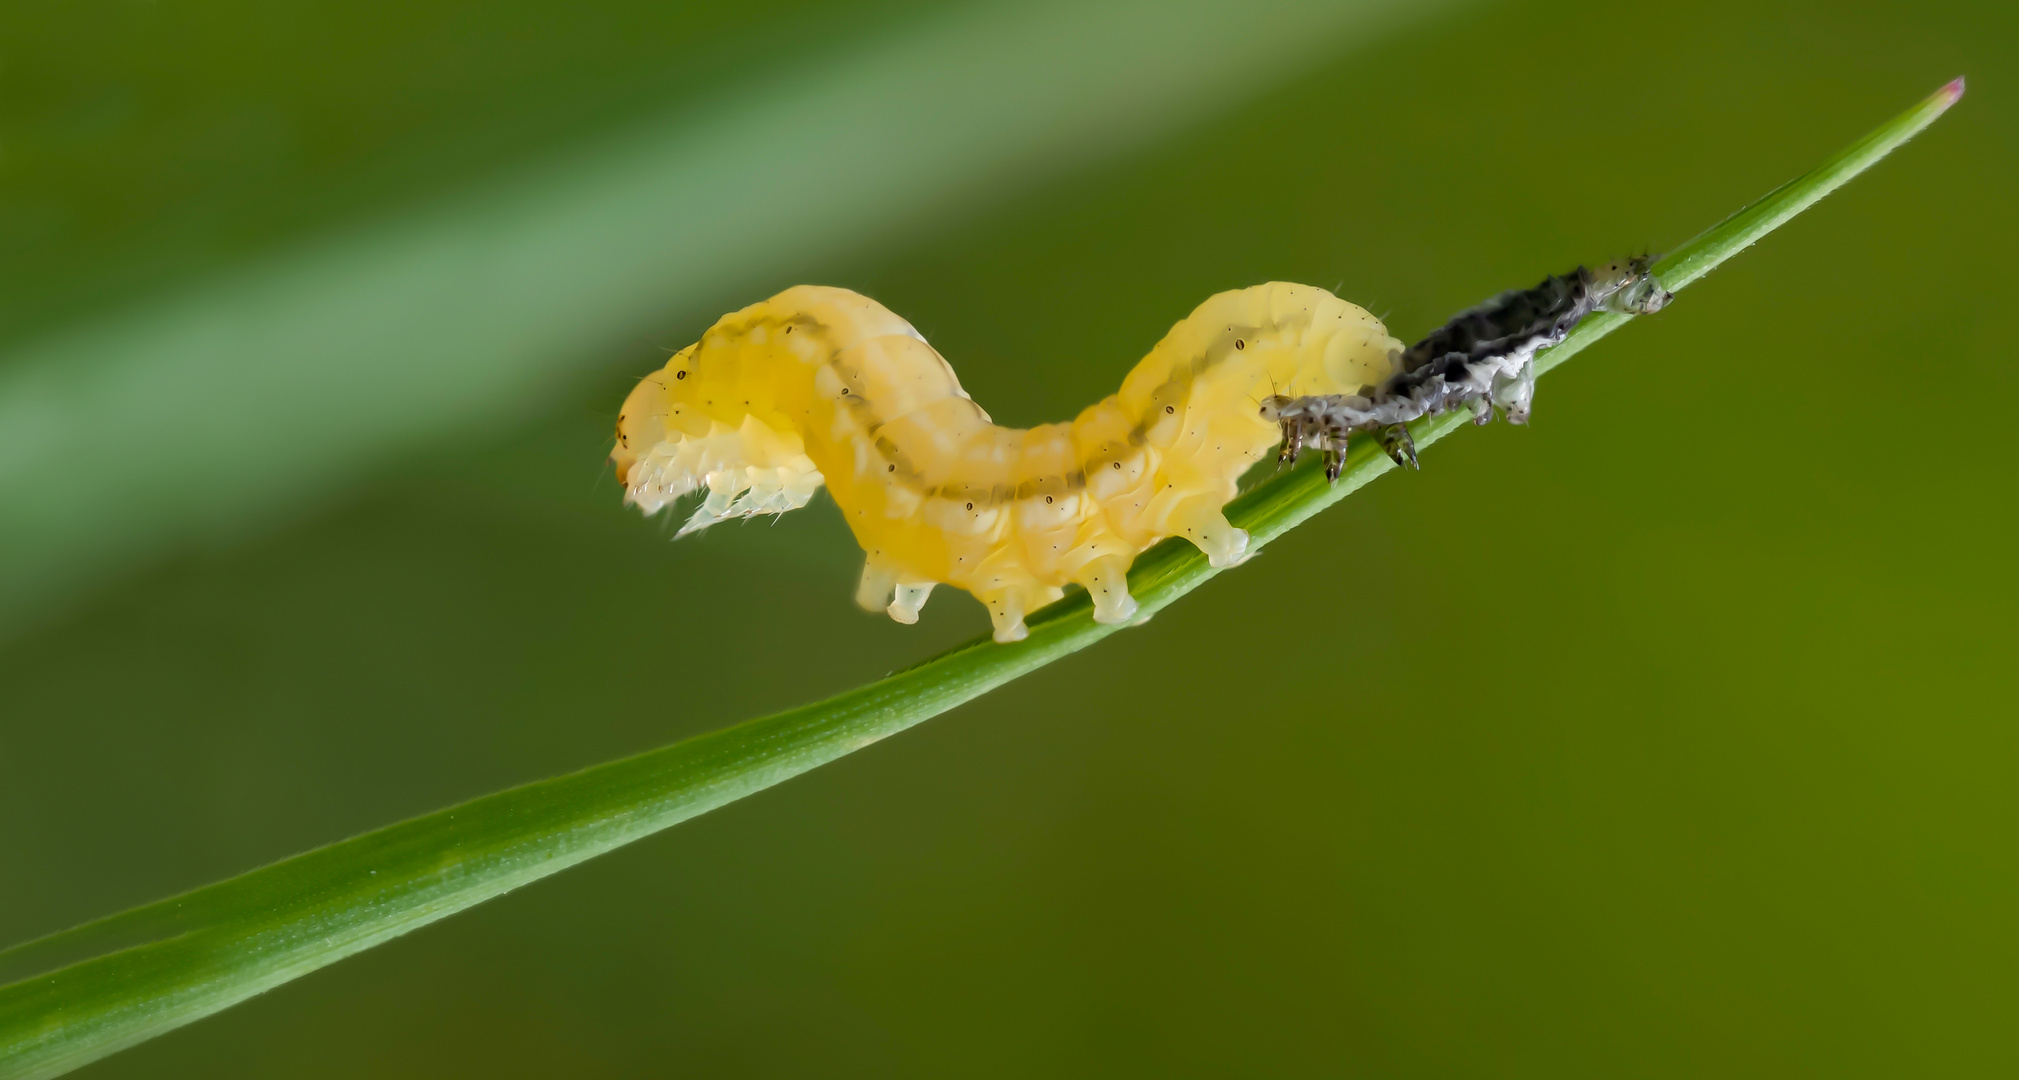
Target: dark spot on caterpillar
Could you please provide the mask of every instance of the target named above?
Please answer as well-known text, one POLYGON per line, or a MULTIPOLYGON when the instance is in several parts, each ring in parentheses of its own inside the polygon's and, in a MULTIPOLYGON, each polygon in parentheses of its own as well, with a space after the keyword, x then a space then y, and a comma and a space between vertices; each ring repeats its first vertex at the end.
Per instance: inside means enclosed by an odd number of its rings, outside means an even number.
POLYGON ((784 333, 790 335, 793 331, 793 326, 789 325, 785 327, 784 333))
POLYGON ((1045 498, 1045 503, 1050 504, 1054 502, 1053 497, 1048 494, 1045 498))
POLYGON ((1121 462, 1117 461, 1113 463, 1113 468, 1117 470, 1121 470, 1122 466, 1121 462))
POLYGON ((1167 405, 1164 411, 1168 414, 1173 414, 1175 410, 1173 405, 1167 405))
POLYGON ((886 467, 888 472, 894 472, 896 468, 896 464, 890 464, 886 467))
POLYGON ((1244 350, 1244 341, 1241 339, 1236 339, 1234 346, 1237 351, 1244 350))
POLYGON ((970 511, 974 510, 974 505, 971 501, 966 504, 966 509, 970 511))
POLYGON ((676 380, 684 380, 687 374, 687 372, 683 370, 676 373, 676 380))

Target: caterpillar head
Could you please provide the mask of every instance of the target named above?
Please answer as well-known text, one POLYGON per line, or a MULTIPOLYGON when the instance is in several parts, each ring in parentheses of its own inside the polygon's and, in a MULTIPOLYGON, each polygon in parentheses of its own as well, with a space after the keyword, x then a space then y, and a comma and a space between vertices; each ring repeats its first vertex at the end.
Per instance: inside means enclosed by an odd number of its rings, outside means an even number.
POLYGON ((1611 261, 1593 274, 1592 289, 1600 309, 1627 314, 1649 314, 1660 310, 1673 298, 1651 271, 1652 256, 1642 255, 1611 261))
POLYGON ((634 465, 654 448, 663 433, 663 405, 657 384, 648 377, 628 396, 617 418, 614 440, 609 458, 620 483, 629 486, 634 465))
POLYGON ((664 368, 640 380, 621 406, 615 429, 611 458, 620 480, 626 479, 632 464, 649 453, 663 440, 701 423, 705 433, 705 419, 693 410, 695 354, 698 347, 690 346, 673 357, 664 368))

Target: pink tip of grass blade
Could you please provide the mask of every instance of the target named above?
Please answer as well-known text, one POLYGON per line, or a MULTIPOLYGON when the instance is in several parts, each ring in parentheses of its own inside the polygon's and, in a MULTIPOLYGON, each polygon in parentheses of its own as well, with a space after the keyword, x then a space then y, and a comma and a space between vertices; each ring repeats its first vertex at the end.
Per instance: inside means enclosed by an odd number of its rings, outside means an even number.
POLYGON ((1966 89, 1966 78, 1960 76, 1945 85, 1938 91, 1936 96, 1942 99, 1945 108, 1952 105, 1964 96, 1966 89))

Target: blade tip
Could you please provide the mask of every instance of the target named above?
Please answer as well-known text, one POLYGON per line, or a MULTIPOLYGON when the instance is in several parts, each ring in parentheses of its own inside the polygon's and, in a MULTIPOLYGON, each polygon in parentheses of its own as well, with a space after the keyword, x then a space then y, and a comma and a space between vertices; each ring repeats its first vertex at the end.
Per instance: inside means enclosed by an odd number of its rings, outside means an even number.
POLYGON ((1952 105, 1964 96, 1966 89, 1966 77, 1959 76, 1942 87, 1937 94, 1945 107, 1952 105))

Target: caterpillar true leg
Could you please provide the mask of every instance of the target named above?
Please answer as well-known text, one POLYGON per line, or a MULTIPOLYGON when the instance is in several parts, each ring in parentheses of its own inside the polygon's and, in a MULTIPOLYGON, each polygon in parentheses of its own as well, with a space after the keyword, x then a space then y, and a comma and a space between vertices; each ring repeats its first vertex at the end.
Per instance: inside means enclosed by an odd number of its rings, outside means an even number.
POLYGON ((1282 425, 1282 440, 1277 459, 1278 468, 1294 466, 1299 457, 1303 442, 1301 426, 1298 422, 1285 420, 1282 425))
POLYGON ((1398 423, 1387 426, 1380 434, 1379 439, 1384 450, 1398 466, 1414 470, 1420 468, 1412 435, 1405 424, 1398 423))
POLYGON ((1277 457, 1278 468, 1294 466, 1304 448, 1318 443, 1322 436, 1322 425, 1315 424, 1305 410, 1293 408, 1300 401, 1278 393, 1262 399, 1257 414, 1263 421, 1277 426, 1280 432, 1280 444, 1277 457))

